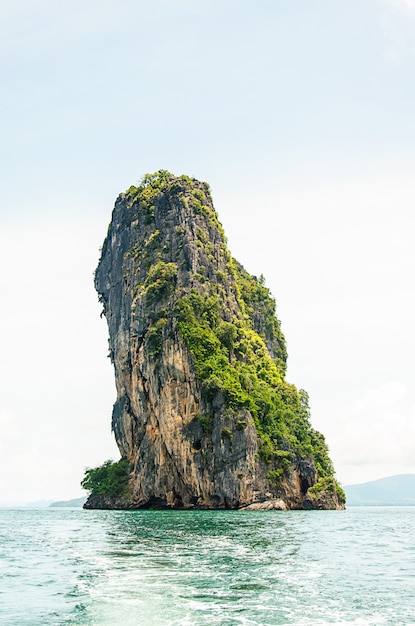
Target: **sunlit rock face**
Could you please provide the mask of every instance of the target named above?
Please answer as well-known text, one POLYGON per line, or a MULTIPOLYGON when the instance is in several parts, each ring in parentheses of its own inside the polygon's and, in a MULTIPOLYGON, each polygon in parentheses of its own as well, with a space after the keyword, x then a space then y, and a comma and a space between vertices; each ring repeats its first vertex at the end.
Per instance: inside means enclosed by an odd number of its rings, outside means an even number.
POLYGON ((253 505, 257 508, 312 508, 324 502, 324 508, 339 508, 343 506, 341 495, 335 488, 324 489, 324 499, 309 491, 321 478, 334 485, 333 472, 323 437, 310 426, 305 392, 299 392, 284 380, 286 356, 285 343, 275 311, 275 303, 261 280, 249 275, 229 254, 224 234, 213 206, 208 185, 185 176, 177 177, 161 170, 118 197, 95 277, 95 285, 108 323, 110 356, 114 365, 117 396, 112 415, 112 428, 122 457, 128 458, 132 468, 129 484, 130 498, 89 497, 87 508, 241 508, 253 505))

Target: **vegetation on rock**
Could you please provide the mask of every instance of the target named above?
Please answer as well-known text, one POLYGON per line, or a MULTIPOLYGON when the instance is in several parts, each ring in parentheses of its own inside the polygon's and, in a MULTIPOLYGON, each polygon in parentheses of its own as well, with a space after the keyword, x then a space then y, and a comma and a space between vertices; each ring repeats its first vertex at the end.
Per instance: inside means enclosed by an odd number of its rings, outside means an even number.
POLYGON ((130 464, 126 458, 116 462, 108 460, 98 467, 94 468, 87 468, 83 479, 80 486, 89 491, 94 495, 103 495, 118 498, 128 498, 130 495, 128 488, 129 475, 131 470, 130 464))
MULTIPOLYGON (((263 278, 250 275, 230 254, 223 229, 213 207, 209 186, 186 176, 176 177, 164 169, 152 174, 146 174, 139 185, 130 187, 123 197, 116 230, 110 228, 102 250, 103 259, 112 236, 120 237, 123 227, 127 235, 122 260, 123 288, 129 299, 135 334, 155 368, 162 362, 164 346, 168 338, 181 336, 191 358, 203 401, 197 418, 206 439, 211 439, 218 406, 224 407, 228 422, 221 427, 221 439, 231 446, 234 438, 253 424, 258 438, 258 460, 265 468, 264 475, 271 486, 276 487, 304 459, 317 471, 317 484, 313 468, 308 490, 311 497, 318 497, 321 492, 336 493, 344 501, 344 493, 334 477, 334 470, 324 437, 311 426, 308 394, 285 380, 287 353, 285 341, 276 312, 276 304, 263 278)), ((106 462, 99 468, 87 470, 82 486, 97 494, 127 494, 129 465, 125 458, 117 463, 106 462)), ((108 296, 102 299, 105 308, 108 296)))

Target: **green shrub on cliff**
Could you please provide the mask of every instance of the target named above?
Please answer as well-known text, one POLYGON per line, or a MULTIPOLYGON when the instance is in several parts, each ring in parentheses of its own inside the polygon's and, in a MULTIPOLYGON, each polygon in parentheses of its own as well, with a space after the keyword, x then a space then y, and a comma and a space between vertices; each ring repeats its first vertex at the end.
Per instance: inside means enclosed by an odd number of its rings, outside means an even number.
POLYGON ((342 501, 346 501, 346 495, 344 491, 335 478, 331 476, 325 476, 327 477, 319 478, 317 483, 308 489, 308 493, 313 499, 317 499, 320 495, 325 493, 332 494, 336 494, 342 501))
POLYGON ((81 482, 81 486, 95 495, 100 495, 107 496, 129 498, 129 493, 128 486, 129 476, 131 469, 129 461, 124 458, 117 462, 113 462, 109 460, 99 467, 86 469, 84 478, 81 482))
MULTIPOLYGON (((144 246, 132 249, 131 257, 144 271, 141 277, 148 323, 146 340, 149 356, 155 360, 161 357, 164 338, 177 325, 191 355, 204 398, 208 406, 218 396, 222 396, 228 409, 236 415, 241 409, 250 411, 258 434, 261 460, 269 465, 269 480, 277 482, 299 458, 312 457, 320 480, 330 479, 337 486, 325 438, 311 427, 307 394, 285 380, 287 354, 285 341, 276 312, 276 304, 262 276, 258 279, 247 272, 229 253, 224 233, 212 204, 208 187, 185 176, 176 178, 164 169, 154 174, 145 175, 139 187, 131 187, 127 193, 136 216, 141 216, 146 232, 144 246), (171 239, 164 241, 160 216, 149 225, 147 218, 154 217, 154 209, 167 199, 179 198, 181 209, 185 208, 187 214, 192 207, 196 226, 192 243, 200 256, 194 271, 187 255, 182 255, 184 225, 175 225, 174 234, 181 239, 170 256, 171 239), (180 284, 183 273, 190 272, 189 284, 180 284), (212 228, 218 231, 212 239, 212 228)), ((238 430, 246 429, 248 422, 239 420, 234 427, 238 430)))
POLYGON ((147 304, 151 305, 164 298, 166 298, 173 292, 177 274, 177 265, 174 263, 166 263, 161 260, 159 260, 156 264, 152 265, 148 273, 147 278, 144 284, 147 304))
POLYGON ((179 328, 192 355, 198 377, 201 383, 203 393, 207 400, 211 401, 217 393, 222 393, 229 407, 235 409, 248 409, 252 415, 264 445, 268 442, 270 450, 276 449, 285 442, 292 448, 300 453, 312 453, 312 445, 308 412, 303 410, 302 397, 295 387, 285 382, 275 363, 270 357, 263 338, 254 330, 248 319, 235 317, 232 323, 221 320, 221 302, 218 296, 205 297, 193 289, 188 297, 181 298, 176 304, 176 310, 179 328))
MULTIPOLYGON (((205 296, 194 290, 176 302, 175 310, 178 326, 192 356, 204 397, 209 403, 219 392, 223 395, 229 409, 248 409, 253 417, 260 441, 260 458, 267 463, 277 467, 272 474, 274 480, 290 467, 290 462, 296 457, 313 457, 319 478, 334 477, 334 471, 324 436, 311 427, 308 394, 285 381, 279 365, 270 356, 264 340, 252 327, 252 321, 249 313, 253 315, 252 302, 259 297, 263 302, 263 309, 268 311, 268 322, 270 331, 276 334, 281 333, 278 322, 274 324, 270 318, 271 312, 275 310, 275 302, 267 303, 268 293, 262 289, 255 293, 255 287, 250 285, 244 315, 234 318, 232 322, 224 321, 221 316, 222 303, 218 295, 205 296)), ((247 288, 245 283, 240 291, 245 295, 247 288)), ((281 341, 284 351, 286 345, 281 341)))

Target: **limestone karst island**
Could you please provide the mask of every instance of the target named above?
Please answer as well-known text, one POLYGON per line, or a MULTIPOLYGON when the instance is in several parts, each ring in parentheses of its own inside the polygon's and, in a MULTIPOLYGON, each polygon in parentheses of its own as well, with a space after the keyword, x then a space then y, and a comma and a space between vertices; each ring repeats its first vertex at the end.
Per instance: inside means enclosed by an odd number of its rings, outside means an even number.
POLYGON ((336 480, 324 436, 311 427, 307 393, 285 381, 287 351, 273 299, 261 278, 252 277, 231 255, 206 183, 160 170, 118 196, 95 276, 95 286, 108 323, 110 356, 114 365, 117 395, 112 414, 112 427, 122 460, 87 470, 81 485, 91 492, 84 508, 105 509, 173 508, 178 509, 344 509, 344 493, 336 480))

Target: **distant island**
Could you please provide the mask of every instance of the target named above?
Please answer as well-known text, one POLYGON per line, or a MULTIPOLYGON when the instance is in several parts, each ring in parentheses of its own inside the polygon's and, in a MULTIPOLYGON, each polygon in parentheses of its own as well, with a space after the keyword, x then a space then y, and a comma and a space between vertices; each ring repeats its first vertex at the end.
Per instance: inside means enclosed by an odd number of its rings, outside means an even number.
POLYGON ((403 474, 383 478, 365 483, 346 486, 343 488, 346 494, 348 506, 403 506, 408 505, 415 506, 415 474, 403 474))
POLYGON ((82 508, 87 498, 85 497, 82 497, 78 498, 69 500, 59 501, 52 502, 49 506, 53 508, 82 508))

